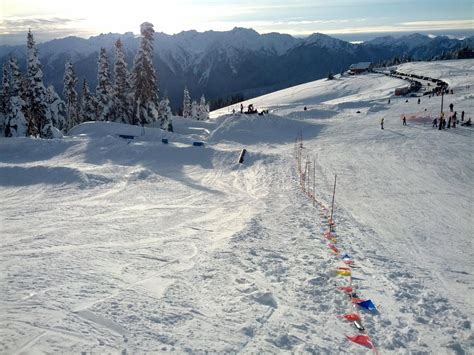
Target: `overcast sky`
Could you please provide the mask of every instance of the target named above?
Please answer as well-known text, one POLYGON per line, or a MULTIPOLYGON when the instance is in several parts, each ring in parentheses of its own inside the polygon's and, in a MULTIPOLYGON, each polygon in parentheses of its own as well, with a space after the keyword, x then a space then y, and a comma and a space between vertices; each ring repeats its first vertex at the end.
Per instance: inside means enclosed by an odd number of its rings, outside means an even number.
POLYGON ((138 33, 140 23, 148 21, 153 23, 156 31, 172 34, 191 29, 200 31, 211 30, 229 30, 235 27, 253 28, 260 33, 277 32, 301 36, 317 32, 331 34, 377 32, 408 32, 462 29, 474 31, 474 0, 468 0, 311 0, 168 0, 141 0, 135 1, 107 0, 0 0, 0 44, 24 43, 26 30, 30 27, 38 41, 73 35, 84 37, 111 32, 123 33, 128 31, 138 33))

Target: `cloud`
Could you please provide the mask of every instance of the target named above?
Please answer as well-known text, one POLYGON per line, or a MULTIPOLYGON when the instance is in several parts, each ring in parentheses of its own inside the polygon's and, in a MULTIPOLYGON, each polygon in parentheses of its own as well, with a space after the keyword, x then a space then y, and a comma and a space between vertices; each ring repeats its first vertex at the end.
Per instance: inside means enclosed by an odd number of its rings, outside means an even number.
POLYGON ((79 22, 83 21, 83 19, 65 18, 58 17, 44 18, 22 17, 13 18, 5 19, 0 20, 0 34, 12 34, 21 32, 22 33, 26 32, 30 28, 39 31, 50 31, 54 32, 59 30, 60 31, 66 28, 70 28, 79 22))
POLYGON ((474 29, 474 19, 470 19, 466 20, 441 20, 425 21, 421 21, 403 22, 399 24, 403 26, 414 27, 420 27, 428 29, 428 28, 433 29, 474 29))

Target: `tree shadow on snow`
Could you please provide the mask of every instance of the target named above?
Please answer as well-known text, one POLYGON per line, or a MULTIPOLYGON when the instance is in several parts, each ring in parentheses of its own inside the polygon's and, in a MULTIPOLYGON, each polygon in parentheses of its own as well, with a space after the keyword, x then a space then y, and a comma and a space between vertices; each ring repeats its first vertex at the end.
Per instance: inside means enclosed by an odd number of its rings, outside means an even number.
MULTIPOLYGON (((162 144, 161 142, 139 141, 127 141, 114 137, 105 137, 102 139, 91 139, 86 150, 85 161, 90 164, 97 165, 101 165, 112 164, 116 165, 141 167, 146 169, 156 175, 177 181, 193 189, 202 191, 213 194, 220 194, 223 192, 205 186, 194 180, 184 171, 186 167, 190 167, 194 166, 203 169, 214 169, 213 165, 214 149, 204 146, 195 146, 179 143, 162 144)), ((142 179, 147 179, 148 175, 144 174, 142 179)))

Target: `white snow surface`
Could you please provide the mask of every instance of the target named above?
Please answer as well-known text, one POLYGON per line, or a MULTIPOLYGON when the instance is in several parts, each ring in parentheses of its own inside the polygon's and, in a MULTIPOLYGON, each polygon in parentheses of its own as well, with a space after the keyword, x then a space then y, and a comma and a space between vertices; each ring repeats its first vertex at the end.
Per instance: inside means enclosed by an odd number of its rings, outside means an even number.
MULTIPOLYGON (((473 203, 474 182, 473 127, 462 127, 441 131, 409 119, 404 127, 399 117, 418 112, 439 113, 440 98, 402 98, 392 96, 395 88, 406 83, 377 73, 308 83, 244 102, 271 111, 265 116, 228 114, 240 104, 213 112, 210 122, 173 118, 175 133, 105 122, 82 124, 62 139, 0 138, 0 354, 73 353, 279 353, 366 353, 370 351, 346 340, 345 335, 356 335, 357 329, 336 317, 349 310, 348 298, 334 287, 346 283, 333 275, 338 259, 330 253, 322 236, 327 227, 323 214, 300 190, 294 154, 295 137, 302 131, 306 155, 316 162, 316 197, 329 206, 334 174, 338 174, 334 215, 339 248, 351 255, 358 267, 352 271, 359 296, 372 299, 378 307, 378 314, 362 313, 362 322, 380 353, 415 353, 460 354, 473 352, 474 342, 471 323, 474 312, 473 203), (242 147, 248 149, 244 164, 236 163, 242 147), (383 132, 379 125, 382 116, 386 120, 383 132), (203 141, 205 146, 192 146, 195 141, 203 141), (134 139, 122 139, 118 135, 132 135, 134 139)), ((467 89, 465 82, 473 82, 474 60, 457 61, 404 64, 398 69, 444 79, 454 86, 454 95, 445 96, 445 108, 453 101, 456 110, 473 118, 474 88, 467 89)))

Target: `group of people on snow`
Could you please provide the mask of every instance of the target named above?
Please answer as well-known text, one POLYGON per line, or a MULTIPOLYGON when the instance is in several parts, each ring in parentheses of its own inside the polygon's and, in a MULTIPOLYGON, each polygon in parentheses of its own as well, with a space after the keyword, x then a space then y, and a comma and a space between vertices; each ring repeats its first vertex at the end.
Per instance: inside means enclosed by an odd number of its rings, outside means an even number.
MULTIPOLYGON (((463 126, 471 126, 471 118, 464 122, 465 114, 464 110, 461 113, 461 119, 459 120, 457 115, 457 111, 454 111, 454 104, 450 103, 449 107, 450 111, 447 120, 443 111, 439 118, 435 117, 432 122, 432 127, 440 129, 452 128, 456 128, 456 124, 457 125, 461 124, 463 126)), ((407 125, 405 114, 402 117, 402 125, 405 126, 407 125)), ((380 124, 382 131, 384 128, 384 118, 381 118, 380 124)), ((417 100, 417 104, 421 104, 421 100, 419 97, 417 100)), ((446 90, 447 93, 454 93, 452 89, 450 91, 446 90)), ((388 103, 389 105, 391 101, 389 97, 388 103)), ((408 100, 404 101, 408 103, 408 100)))

